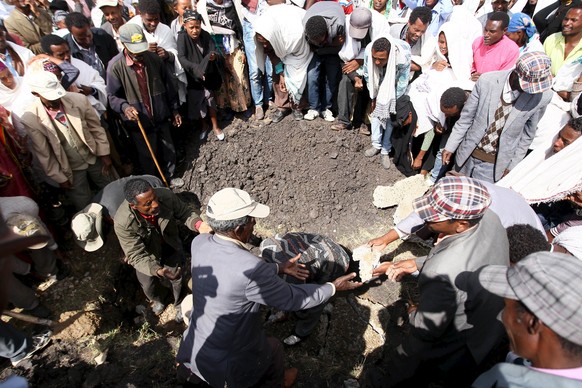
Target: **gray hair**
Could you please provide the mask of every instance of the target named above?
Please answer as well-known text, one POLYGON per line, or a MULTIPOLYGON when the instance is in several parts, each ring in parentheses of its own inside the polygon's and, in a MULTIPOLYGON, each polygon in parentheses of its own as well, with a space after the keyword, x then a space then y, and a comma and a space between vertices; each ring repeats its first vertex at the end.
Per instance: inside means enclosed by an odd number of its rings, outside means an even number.
POLYGON ((217 233, 221 233, 223 234, 236 229, 237 227, 246 225, 250 220, 250 216, 246 216, 231 220, 217 220, 207 216, 207 222, 212 229, 217 233))

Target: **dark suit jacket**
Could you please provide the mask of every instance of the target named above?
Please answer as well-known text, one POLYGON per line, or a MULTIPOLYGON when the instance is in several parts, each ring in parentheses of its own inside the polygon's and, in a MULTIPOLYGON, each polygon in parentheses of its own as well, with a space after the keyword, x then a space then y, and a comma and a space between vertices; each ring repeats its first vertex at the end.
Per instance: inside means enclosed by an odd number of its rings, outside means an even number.
MULTIPOLYGON (((109 62, 109 61, 119 53, 116 42, 115 42, 114 38, 101 28, 91 28, 93 35, 93 43, 95 46, 95 50, 106 70, 109 62)), ((68 42, 72 56, 83 61, 83 57, 76 43, 74 42, 72 34, 68 34, 63 38, 68 42)))
POLYGON ((488 209, 481 221, 472 229, 460 234, 447 237, 433 248, 426 257, 417 259, 417 265, 420 270, 418 280, 420 292, 420 299, 417 310, 410 315, 411 333, 415 340, 411 342, 414 348, 409 354, 428 360, 454 353, 466 346, 477 364, 482 361, 503 336, 504 330, 497 317, 503 306, 503 299, 488 292, 478 282, 478 272, 483 266, 493 264, 509 266, 508 243, 506 233, 497 216, 488 209))

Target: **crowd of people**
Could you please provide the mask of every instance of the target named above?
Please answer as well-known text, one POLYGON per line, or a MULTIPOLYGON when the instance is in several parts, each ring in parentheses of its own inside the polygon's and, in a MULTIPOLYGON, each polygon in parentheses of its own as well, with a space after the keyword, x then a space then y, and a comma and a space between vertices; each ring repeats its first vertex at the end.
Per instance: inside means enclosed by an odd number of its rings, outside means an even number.
MULTIPOLYGON (((366 243, 373 250, 383 250, 393 241, 415 235, 433 239, 434 247, 425 258, 377 264, 373 274, 398 282, 405 276, 417 276, 421 296, 407 307, 411 330, 403 344, 389 353, 386 368, 368 378, 370 386, 391 386, 439 378, 454 386, 572 386, 582 383, 582 352, 579 277, 582 273, 582 172, 580 165, 582 125, 582 4, 579 0, 373 0, 316 1, 312 0, 138 0, 1 0, 0 9, 0 213, 11 234, 50 236, 20 252, 10 252, 8 302, 39 319, 52 315, 31 288, 19 282, 23 275, 56 282, 69 274, 59 245, 68 233, 86 251, 97 251, 104 245, 104 225, 110 225, 156 316, 167 308, 155 285, 159 282, 170 288, 177 321, 190 321, 178 352, 179 374, 186 381, 217 386, 291 386, 298 371, 284 368, 282 343, 265 335, 259 312, 261 304, 298 313, 297 329, 283 341, 288 347, 308 339, 329 299, 337 292, 362 286, 347 272, 347 252, 322 236, 290 235, 275 241, 283 257, 263 252, 263 261, 246 250, 257 218, 268 217, 270 207, 256 202, 244 191, 228 187, 214 194, 207 205, 205 221, 169 189, 185 184, 175 173, 190 137, 226 139, 223 128, 236 114, 247 120, 270 120, 272 127, 284 120, 320 120, 323 131, 352 131, 355 136, 369 136, 370 146, 361 157, 378 159, 383 169, 397 168, 405 177, 423 174, 428 192, 413 202, 413 213, 383 235, 366 243), (186 253, 179 235, 182 224, 197 235, 191 247, 192 267, 189 306, 184 305, 183 284, 186 253), (507 362, 476 379, 508 336, 511 349, 507 362), (282 247, 317 244, 312 261, 282 247), (496 317, 503 308, 503 325, 496 317)), ((49 342, 47 332, 31 338, 1 321, 0 354, 17 365, 49 342)))

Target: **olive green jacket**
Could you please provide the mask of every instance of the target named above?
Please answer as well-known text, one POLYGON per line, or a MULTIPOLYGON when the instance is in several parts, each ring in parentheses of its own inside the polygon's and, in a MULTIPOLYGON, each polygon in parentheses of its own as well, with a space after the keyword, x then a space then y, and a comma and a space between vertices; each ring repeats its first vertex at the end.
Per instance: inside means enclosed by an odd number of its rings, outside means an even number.
POLYGON ((195 225, 200 218, 198 214, 181 201, 171 190, 164 188, 154 188, 156 196, 157 194, 160 210, 157 218, 158 228, 154 227, 134 210, 126 199, 120 206, 116 213, 114 221, 114 229, 126 257, 127 262, 138 271, 147 275, 157 276, 156 271, 166 265, 173 266, 178 263, 163 263, 162 253, 163 241, 179 252, 183 251, 178 231, 178 222, 182 222, 190 229, 196 232, 195 225))

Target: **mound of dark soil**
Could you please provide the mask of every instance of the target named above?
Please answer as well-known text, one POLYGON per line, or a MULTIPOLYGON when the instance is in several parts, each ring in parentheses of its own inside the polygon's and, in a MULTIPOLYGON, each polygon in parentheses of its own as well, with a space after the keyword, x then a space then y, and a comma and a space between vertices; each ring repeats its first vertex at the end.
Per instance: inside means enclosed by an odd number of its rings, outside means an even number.
POLYGON ((259 224, 264 228, 278 232, 298 230, 323 234, 336 239, 341 236, 352 235, 354 230, 388 224, 387 213, 372 206, 372 192, 378 184, 386 185, 403 177, 396 169, 384 170, 380 165, 379 156, 367 159, 362 152, 371 145, 369 136, 358 135, 356 131, 335 132, 329 129, 330 125, 321 119, 313 121, 293 121, 291 117, 286 117, 281 123, 266 125, 252 121, 246 122, 237 119, 226 129, 227 137, 222 143, 211 134, 208 141, 198 147, 194 145, 187 149, 187 160, 192 160, 184 174, 186 185, 183 189, 196 193, 204 206, 212 194, 225 187, 235 187, 248 191, 256 200, 271 206, 271 215, 259 224))

